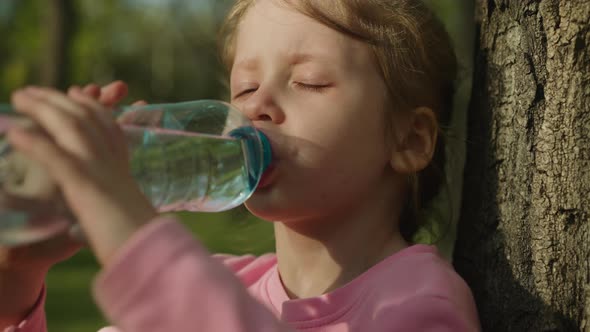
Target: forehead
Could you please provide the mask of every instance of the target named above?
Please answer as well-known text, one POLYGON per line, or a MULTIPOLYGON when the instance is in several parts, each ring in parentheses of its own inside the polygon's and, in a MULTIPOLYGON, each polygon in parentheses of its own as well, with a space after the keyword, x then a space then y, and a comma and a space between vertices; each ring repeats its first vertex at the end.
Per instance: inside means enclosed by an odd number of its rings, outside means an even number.
POLYGON ((356 64, 362 64, 370 60, 369 48, 363 43, 347 36, 298 11, 284 1, 278 0, 257 0, 243 17, 238 27, 236 42, 235 64, 246 64, 254 62, 257 58, 274 55, 279 55, 294 64, 309 61, 347 63, 351 65, 356 64))

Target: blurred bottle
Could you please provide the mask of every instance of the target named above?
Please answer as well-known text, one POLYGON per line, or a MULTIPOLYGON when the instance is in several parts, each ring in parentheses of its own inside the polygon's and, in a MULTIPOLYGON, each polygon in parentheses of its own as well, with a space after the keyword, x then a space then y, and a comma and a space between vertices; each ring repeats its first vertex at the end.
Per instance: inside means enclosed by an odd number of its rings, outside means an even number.
MULTIPOLYGON (((143 192, 160 211, 198 211, 215 212, 231 209, 243 203, 254 191, 264 171, 271 163, 271 149, 267 137, 251 125, 249 120, 228 103, 212 100, 201 100, 191 102, 127 107, 113 112, 126 135, 129 151, 131 172, 143 192)), ((17 114, 9 105, 0 105, 0 245, 15 246, 42 240, 67 230, 73 221, 56 186, 41 166, 30 161, 17 151, 12 149, 3 135, 14 125, 32 125, 32 121, 17 114)))

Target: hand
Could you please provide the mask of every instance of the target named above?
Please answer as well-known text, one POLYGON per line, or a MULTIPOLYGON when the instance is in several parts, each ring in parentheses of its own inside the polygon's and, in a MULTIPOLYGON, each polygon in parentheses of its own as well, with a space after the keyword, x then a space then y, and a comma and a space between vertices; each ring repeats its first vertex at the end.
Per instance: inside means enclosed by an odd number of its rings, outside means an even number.
MULTIPOLYGON (((122 81, 115 81, 102 87, 95 84, 88 84, 82 88, 83 93, 93 98, 103 105, 109 108, 112 108, 116 106, 128 95, 128 85, 122 81)), ((124 113, 117 118, 118 124, 123 124, 134 121, 135 114, 129 113, 124 113)), ((140 100, 133 103, 132 106, 141 106, 149 104, 145 100, 140 100)), ((70 95, 72 90, 81 89, 77 86, 70 87, 69 93, 70 95)), ((160 121, 153 116, 152 121, 160 121)))
MULTIPOLYGON (((19 270, 23 273, 26 269, 32 274, 44 274, 52 265, 72 256, 83 244, 83 237, 79 225, 75 224, 70 230, 56 237, 41 242, 15 247, 0 247, 0 273, 7 274, 19 270)), ((2 205, 24 210, 30 209, 32 206, 60 204, 54 200, 59 194, 59 189, 55 182, 39 164, 32 162, 20 153, 15 153, 10 156, 12 164, 18 164, 22 172, 22 181, 4 184, 4 192, 0 197, 2 205), (35 200, 35 205, 31 204, 31 200, 35 200)), ((101 88, 97 85, 93 84, 86 85, 82 90, 84 94, 94 98, 107 107, 112 107, 121 101, 128 93, 127 85, 121 81, 116 81, 101 88)), ((44 135, 36 125, 24 121, 23 125, 28 125, 30 130, 37 130, 39 135, 44 135)), ((72 87, 69 94, 75 94, 79 87, 72 87)), ((64 220, 64 225, 72 222, 64 220)), ((141 104, 146 104, 142 100, 141 104)))
MULTIPOLYGON (((0 247, 0 298, 4 299, 0 303, 0 330, 11 325, 17 325, 26 316, 37 299, 48 270, 55 264, 70 257, 82 247, 80 226, 76 224, 67 232, 43 241, 19 247, 0 247)), ((55 197, 55 193, 59 190, 54 180, 50 178, 44 168, 35 163, 26 160, 24 180, 11 188, 8 192, 19 195, 9 199, 11 204, 30 206, 27 197, 44 200, 50 197, 55 197)), ((75 87, 70 88, 69 95, 76 95, 81 91, 88 96, 97 100, 106 107, 113 107, 126 97, 128 90, 127 85, 119 80, 101 88, 97 85, 91 84, 86 86, 82 89, 75 87)), ((14 157, 24 162, 25 157, 20 154, 15 154, 14 157)), ((145 105, 145 101, 139 101, 133 105, 145 105)), ((44 131, 39 131, 37 126, 37 135, 44 135, 44 131)), ((28 129, 33 131, 33 126, 28 129)))
POLYGON ((79 88, 71 88, 68 96, 52 89, 30 87, 12 94, 12 103, 17 110, 33 119, 44 131, 49 139, 35 131, 13 128, 7 136, 11 144, 25 155, 45 167, 50 175, 57 182, 66 202, 85 233, 99 261, 105 265, 122 244, 139 228, 157 215, 156 210, 141 192, 129 171, 127 146, 123 133, 103 105, 79 88))
MULTIPOLYGON (((0 299, 0 331, 11 325, 18 325, 30 311, 39 296, 47 273, 50 267, 56 263, 70 257, 81 247, 81 243, 73 239, 68 231, 46 240, 20 247, 0 247, 0 299)), ((70 221, 64 220, 65 225, 70 221)))
MULTIPOLYGON (((77 86, 74 86, 70 88, 68 95, 71 95, 71 91, 79 89, 82 89, 83 93, 95 99, 100 103, 105 106, 110 108, 118 104, 127 96, 128 92, 128 85, 122 81, 115 81, 111 83, 102 87, 95 84, 89 84, 81 88, 77 86)), ((133 102, 132 106, 138 106, 145 105, 148 103, 140 99, 140 101, 133 102)))

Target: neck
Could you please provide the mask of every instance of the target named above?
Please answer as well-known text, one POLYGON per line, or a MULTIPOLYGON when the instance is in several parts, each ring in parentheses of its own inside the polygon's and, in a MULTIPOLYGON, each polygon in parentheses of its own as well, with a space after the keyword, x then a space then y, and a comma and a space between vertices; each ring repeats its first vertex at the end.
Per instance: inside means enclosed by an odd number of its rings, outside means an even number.
POLYGON ((398 221, 391 216, 398 216, 401 207, 391 202, 399 201, 388 195, 381 195, 378 191, 373 197, 369 197, 355 206, 328 217, 295 221, 287 223, 277 222, 275 228, 276 246, 280 276, 290 298, 302 298, 318 296, 342 286, 354 279, 374 265, 390 255, 404 248, 408 245, 397 230, 398 221))

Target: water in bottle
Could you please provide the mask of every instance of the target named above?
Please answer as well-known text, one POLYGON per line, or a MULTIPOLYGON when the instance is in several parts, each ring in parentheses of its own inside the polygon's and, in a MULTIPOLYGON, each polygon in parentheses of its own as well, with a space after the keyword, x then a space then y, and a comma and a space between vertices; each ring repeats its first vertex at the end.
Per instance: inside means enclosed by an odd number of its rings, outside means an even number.
MULTIPOLYGON (((160 211, 197 211, 214 212, 230 209, 244 202, 254 191, 262 174, 271 161, 271 148, 266 136, 259 131, 239 112, 226 103, 212 100, 203 100, 193 102, 140 106, 124 108, 115 113, 127 139, 129 151, 131 172, 142 191, 160 211)), ((0 113, 0 245, 19 245, 50 237, 68 228, 72 221, 57 188, 42 167, 29 161, 17 151, 13 151, 4 139, 3 134, 17 121, 23 121, 22 117, 18 116, 7 106, 2 106, 0 113)))

